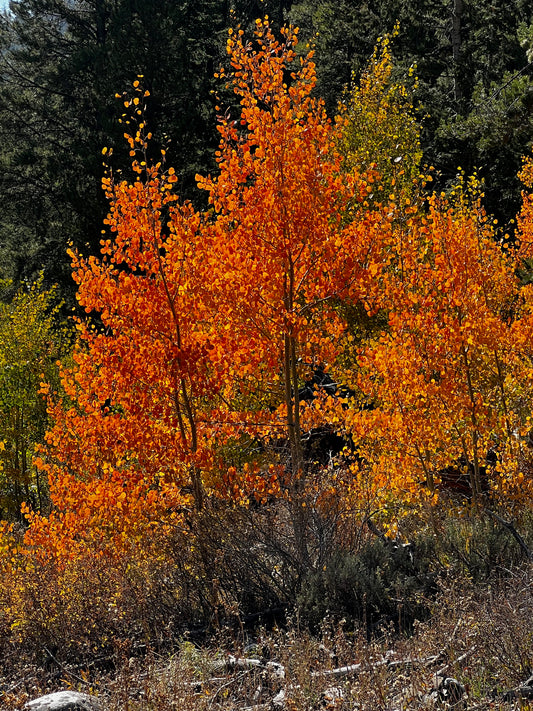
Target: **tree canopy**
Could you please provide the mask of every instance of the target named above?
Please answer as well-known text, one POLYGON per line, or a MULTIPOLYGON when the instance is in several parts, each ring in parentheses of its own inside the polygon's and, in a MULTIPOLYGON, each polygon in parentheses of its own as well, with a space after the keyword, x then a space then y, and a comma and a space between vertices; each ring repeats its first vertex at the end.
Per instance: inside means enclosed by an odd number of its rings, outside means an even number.
MULTIPOLYGON (((358 545, 363 528, 400 547, 399 527, 438 533, 438 516, 487 512, 509 529, 529 556, 528 547, 507 518, 530 512, 533 477, 531 412, 533 284, 532 158, 525 157, 520 177, 524 186, 514 234, 503 234, 486 206, 482 179, 462 172, 444 192, 438 173, 423 166, 424 132, 416 108, 417 72, 397 73, 392 48, 402 36, 397 24, 380 38, 360 76, 355 76, 333 112, 320 97, 315 48, 299 45, 299 28, 278 25, 285 4, 273 20, 255 19, 252 33, 237 25, 225 35, 227 62, 214 66, 219 37, 215 34, 192 52, 188 24, 196 17, 199 35, 223 16, 200 20, 211 5, 173 4, 164 11, 176 20, 168 46, 181 60, 162 78, 161 67, 165 32, 165 23, 143 35, 158 13, 146 14, 137 4, 31 0, 12 4, 13 15, 6 17, 2 116, 23 118, 20 142, 8 141, 3 155, 14 197, 5 213, 11 236, 34 230, 20 249, 11 237, 3 242, 6 269, 18 259, 31 272, 29 257, 67 245, 78 306, 71 320, 77 334, 71 358, 63 357, 54 288, 45 286, 63 263, 52 261, 35 285, 6 294, 0 315, 2 392, 1 502, 10 519, 22 518, 25 531, 5 522, 0 529, 0 621, 13 637, 26 635, 48 648, 63 630, 71 648, 99 649, 128 634, 133 614, 138 637, 170 633, 179 609, 188 617, 294 601, 305 582, 358 545), (186 108, 191 96, 201 97, 176 123, 163 98, 179 74, 186 108), (211 103, 218 143, 203 166, 203 123, 211 103), (114 63, 121 42, 135 73, 110 97, 108 81, 127 78, 114 63), (108 213, 96 229, 100 209, 85 190, 98 179, 108 213), (138 44, 147 44, 141 63, 123 33, 126 19, 138 44), (162 136, 181 122, 182 152, 162 136), (15 188, 35 179, 21 214, 15 188), (51 506, 42 507, 40 486, 47 479, 51 506), (112 129, 112 102, 121 102, 119 126, 112 129), (253 571, 251 584, 242 584, 243 571, 253 571), (122 148, 114 144, 113 131, 122 133, 122 148), (213 85, 201 72, 214 69, 213 85)), ((453 98, 455 129, 466 116, 470 78, 461 73, 467 12, 456 0, 451 28, 452 73, 436 77, 453 98)))

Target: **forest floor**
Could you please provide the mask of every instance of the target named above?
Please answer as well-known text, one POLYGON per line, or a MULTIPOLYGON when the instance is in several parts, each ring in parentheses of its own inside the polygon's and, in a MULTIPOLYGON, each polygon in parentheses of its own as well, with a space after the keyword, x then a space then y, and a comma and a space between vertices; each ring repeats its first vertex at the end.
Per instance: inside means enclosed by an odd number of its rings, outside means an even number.
POLYGON ((533 709, 533 566, 526 563, 483 585, 475 584, 465 576, 446 580, 432 603, 429 619, 414 624, 408 633, 399 633, 392 624, 376 631, 370 641, 362 631, 349 631, 344 623, 324 620, 320 633, 313 635, 299 626, 297 618, 267 630, 219 629, 208 642, 197 644, 184 637, 172 651, 157 652, 118 643, 111 658, 86 665, 48 662, 42 665, 26 662, 15 655, 2 661, 4 677, 0 679, 0 709, 21 709, 27 701, 60 689, 72 689, 98 697, 102 711, 164 711, 172 709, 203 711, 261 711, 273 709, 296 711, 311 709, 397 711, 412 709, 533 709))

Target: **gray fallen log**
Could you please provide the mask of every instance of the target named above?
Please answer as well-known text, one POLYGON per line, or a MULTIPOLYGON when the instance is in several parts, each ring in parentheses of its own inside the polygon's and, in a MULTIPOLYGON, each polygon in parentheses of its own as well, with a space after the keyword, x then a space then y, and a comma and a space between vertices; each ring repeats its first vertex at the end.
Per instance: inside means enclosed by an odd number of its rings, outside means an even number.
POLYGON ((332 677, 336 678, 348 676, 356 675, 363 671, 370 671, 382 667, 386 667, 392 669, 400 667, 429 666, 440 661, 442 655, 438 654, 423 658, 409 658, 398 660, 385 659, 371 663, 359 663, 336 668, 329 670, 315 671, 311 672, 311 677, 332 677))
MULTIPOLYGON (((310 672, 311 678, 324 677, 331 677, 335 678, 356 675, 363 671, 369 671, 382 667, 393 669, 398 667, 431 666, 439 662, 442 658, 442 653, 420 658, 409 658, 397 660, 392 660, 388 658, 371 663, 361 663, 323 670, 310 672)), ((229 654, 225 659, 214 660, 210 668, 213 673, 236 670, 255 669, 266 671, 275 679, 284 680, 286 675, 284 666, 277 662, 266 662, 260 659, 235 657, 229 654)))
POLYGON ((281 680, 285 679, 285 669, 283 665, 277 662, 264 662, 263 660, 254 658, 244 658, 236 657, 232 655, 228 655, 225 659, 216 660, 211 666, 211 671, 215 673, 219 673, 223 671, 232 671, 238 669, 257 669, 266 671, 271 674, 274 678, 281 680))

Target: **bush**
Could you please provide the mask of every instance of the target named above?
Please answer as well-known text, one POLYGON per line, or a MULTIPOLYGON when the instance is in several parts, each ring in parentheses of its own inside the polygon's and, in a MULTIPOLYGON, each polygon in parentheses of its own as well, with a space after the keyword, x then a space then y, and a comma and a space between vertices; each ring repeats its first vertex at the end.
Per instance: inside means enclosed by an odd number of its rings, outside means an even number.
POLYGON ((363 628, 370 638, 382 626, 392 622, 397 630, 403 632, 410 630, 414 620, 427 618, 429 612, 428 601, 436 593, 436 574, 432 572, 429 560, 433 553, 433 543, 431 537, 420 538, 416 545, 377 540, 366 545, 358 554, 338 549, 329 564, 309 575, 304 581, 296 604, 303 622, 316 630, 325 617, 344 620, 348 629, 363 628))
MULTIPOLYGON (((484 513, 463 518, 447 516, 438 539, 437 555, 443 568, 447 570, 449 575, 460 577, 467 577, 474 583, 481 583, 499 577, 507 577, 510 569, 522 564, 524 560, 524 552, 509 528, 488 514, 484 513)), ((519 522, 510 522, 512 527, 523 539, 531 551, 533 540, 533 515, 526 511, 519 522)))

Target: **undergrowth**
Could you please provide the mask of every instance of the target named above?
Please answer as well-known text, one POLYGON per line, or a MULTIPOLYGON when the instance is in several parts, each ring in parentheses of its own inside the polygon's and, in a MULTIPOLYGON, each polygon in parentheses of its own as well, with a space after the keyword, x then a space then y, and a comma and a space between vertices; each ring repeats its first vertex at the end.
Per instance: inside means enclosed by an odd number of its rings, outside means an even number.
MULTIPOLYGON (((283 587, 270 567, 280 566, 274 545, 258 544, 246 557, 244 541, 221 557, 217 593, 191 589, 185 605, 170 587, 184 584, 184 572, 151 568, 116 571, 111 579, 103 569, 87 570, 77 598, 69 600, 68 613, 46 620, 43 606, 50 583, 35 571, 32 590, 27 590, 24 602, 26 615, 40 609, 40 623, 23 638, 4 603, 0 617, 2 664, 0 683, 0 709, 19 709, 29 699, 64 687, 98 695, 104 711, 161 711, 165 709, 318 709, 381 709, 448 708, 435 690, 444 677, 454 677, 466 690, 458 708, 511 708, 502 694, 525 682, 533 672, 533 569, 512 532, 519 532, 526 547, 533 543, 533 527, 528 516, 506 528, 490 517, 444 517, 406 543, 367 535, 353 548, 336 545, 327 564, 301 581, 299 591, 290 604, 291 586, 283 587), (271 605, 262 614, 239 611, 239 585, 246 588, 248 575, 255 592, 246 599, 271 605), (336 676, 326 672, 351 664, 360 665, 354 673, 336 676), (227 663, 231 659, 256 660, 239 667, 227 663), (210 599, 217 602, 208 619, 203 615, 210 599), (267 589, 259 596, 261 584, 268 588, 270 574, 277 593, 267 589), (122 597, 106 598, 110 590, 122 588, 122 597), (284 668, 283 680, 272 670, 284 668), (233 587, 224 589, 226 579, 233 587)), ((196 581, 199 588, 209 585, 206 579, 196 581)))

